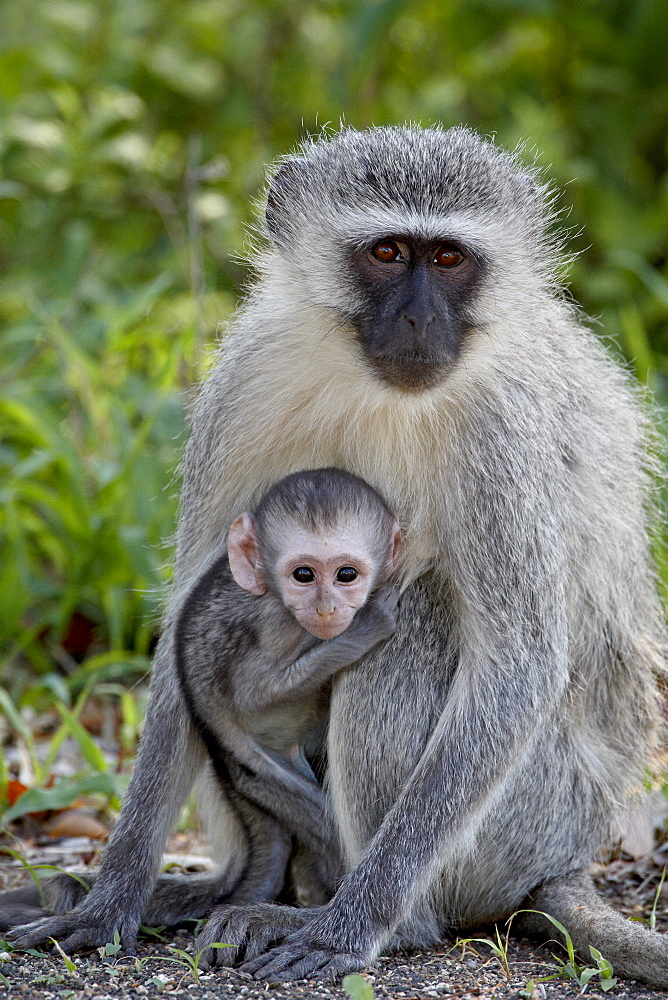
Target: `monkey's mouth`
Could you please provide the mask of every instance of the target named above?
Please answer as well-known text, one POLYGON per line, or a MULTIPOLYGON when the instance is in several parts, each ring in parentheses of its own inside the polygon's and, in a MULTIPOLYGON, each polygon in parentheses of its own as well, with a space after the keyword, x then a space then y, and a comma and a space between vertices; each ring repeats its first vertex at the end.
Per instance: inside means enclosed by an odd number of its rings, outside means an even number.
POLYGON ((323 640, 331 639, 342 633, 348 626, 353 616, 340 617, 333 621, 324 621, 320 618, 305 617, 300 617, 300 624, 315 636, 323 640))
POLYGON ((441 357, 414 355, 408 357, 384 356, 367 355, 367 359, 381 379, 391 385, 406 391, 422 391, 434 387, 444 379, 448 369, 448 361, 441 357))

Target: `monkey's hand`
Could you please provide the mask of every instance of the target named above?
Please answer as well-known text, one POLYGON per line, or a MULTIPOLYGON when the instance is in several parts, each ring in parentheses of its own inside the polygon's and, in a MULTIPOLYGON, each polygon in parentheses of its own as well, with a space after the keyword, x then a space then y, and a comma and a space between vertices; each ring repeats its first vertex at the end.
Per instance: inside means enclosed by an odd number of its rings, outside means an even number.
POLYGON ((200 968, 231 967, 235 965, 242 954, 247 962, 265 953, 267 949, 300 928, 316 913, 316 909, 301 909, 265 903, 237 905, 224 904, 214 908, 204 928, 195 941, 196 951, 200 953, 200 968), (221 948, 210 947, 215 943, 227 945, 221 948))
POLYGON ((345 926, 338 920, 331 903, 316 912, 310 911, 311 918, 305 926, 286 937, 282 944, 263 954, 254 957, 247 953, 241 971, 251 974, 257 979, 272 981, 286 981, 305 978, 332 980, 359 970, 370 964, 380 952, 380 940, 373 940, 358 927, 359 933, 351 933, 353 929, 345 926))
POLYGON ((50 939, 56 940, 65 953, 89 950, 102 946, 113 941, 115 932, 119 933, 121 943, 126 953, 132 954, 136 951, 137 935, 140 919, 139 913, 126 912, 121 915, 112 913, 109 907, 98 906, 94 909, 87 905, 88 897, 68 913, 47 917, 31 923, 15 927, 4 936, 17 948, 24 949, 32 948, 49 943, 50 939))
POLYGON ((365 607, 360 610, 351 627, 364 636, 371 645, 391 638, 397 628, 397 616, 400 592, 398 588, 391 582, 387 582, 372 595, 365 607))

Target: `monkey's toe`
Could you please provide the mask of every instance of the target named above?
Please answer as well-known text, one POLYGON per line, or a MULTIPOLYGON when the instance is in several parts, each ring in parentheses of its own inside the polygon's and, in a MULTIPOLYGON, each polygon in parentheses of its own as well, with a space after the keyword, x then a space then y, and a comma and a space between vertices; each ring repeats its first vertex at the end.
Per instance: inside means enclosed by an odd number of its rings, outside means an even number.
MULTIPOLYGON (((68 954, 80 951, 87 951, 104 945, 114 940, 114 928, 112 924, 92 922, 77 918, 73 913, 60 916, 48 917, 33 923, 13 928, 5 937, 17 948, 23 950, 40 946, 56 941, 62 951, 68 954)), ((136 950, 136 933, 122 929, 120 936, 125 953, 133 954, 136 950)))
POLYGON ((241 970, 252 975, 257 979, 280 982, 301 979, 321 979, 331 981, 362 968, 365 964, 362 956, 354 953, 338 953, 328 948, 311 948, 306 940, 278 946, 255 960, 246 962, 242 965, 241 970))
POLYGON ((303 910, 272 904, 261 904, 237 905, 223 904, 213 910, 205 927, 196 942, 201 949, 201 968, 234 967, 242 953, 246 962, 253 960, 266 953, 268 948, 301 928, 313 914, 314 910, 303 910), (223 945, 214 949, 213 944, 223 945))
POLYGON ((63 926, 63 918, 46 917, 33 922, 13 927, 5 936, 16 948, 21 949, 32 948, 46 943, 53 937, 57 938, 61 934, 63 926))

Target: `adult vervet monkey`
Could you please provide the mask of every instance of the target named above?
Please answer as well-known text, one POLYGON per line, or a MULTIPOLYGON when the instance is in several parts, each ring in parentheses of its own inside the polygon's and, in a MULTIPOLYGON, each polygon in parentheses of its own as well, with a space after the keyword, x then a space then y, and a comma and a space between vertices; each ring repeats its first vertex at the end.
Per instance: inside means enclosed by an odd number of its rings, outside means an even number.
MULTIPOLYGON (((668 945, 663 937, 614 914, 595 894, 586 871, 622 804, 637 786, 659 730, 655 673, 662 670, 665 634, 650 563, 646 526, 648 495, 646 428, 631 385, 559 293, 548 195, 516 159, 466 129, 382 128, 359 133, 351 129, 305 146, 274 175, 267 201, 268 248, 257 259, 259 279, 223 342, 219 358, 194 407, 185 464, 176 576, 170 612, 159 650, 144 739, 125 806, 93 891, 72 912, 16 933, 18 944, 35 945, 54 933, 70 949, 109 941, 116 928, 130 945, 149 896, 165 836, 202 762, 176 694, 171 624, 184 594, 220 545, 227 526, 275 480, 296 469, 332 465, 354 472, 379 490, 404 529, 403 598, 393 639, 334 685, 329 738, 329 789, 350 870, 331 902, 315 912, 276 908, 216 909, 202 939, 244 946, 250 970, 273 978, 338 974, 358 968, 397 943, 428 946, 447 928, 502 918, 522 906, 548 911, 567 924, 580 950, 592 943, 623 974, 668 987, 668 945), (267 958, 258 954, 278 940, 280 948, 267 958)), ((236 864, 233 839, 221 842, 227 877, 236 864)), ((233 962, 235 947, 208 954, 210 961, 233 962)), ((220 798, 216 829, 222 832, 228 811, 220 798)))

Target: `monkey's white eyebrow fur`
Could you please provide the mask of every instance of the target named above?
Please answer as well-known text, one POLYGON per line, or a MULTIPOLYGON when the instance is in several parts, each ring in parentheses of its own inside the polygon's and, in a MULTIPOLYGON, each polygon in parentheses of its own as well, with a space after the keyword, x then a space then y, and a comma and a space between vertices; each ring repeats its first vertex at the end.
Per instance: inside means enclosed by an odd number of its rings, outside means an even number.
POLYGON ((498 220, 487 219, 477 213, 456 212, 433 215, 399 210, 394 213, 372 205, 367 211, 343 210, 337 217, 336 228, 351 243, 356 242, 365 245, 383 237, 394 234, 411 235, 423 239, 459 239, 469 247, 483 251, 487 247, 496 245, 503 233, 503 227, 498 220))

